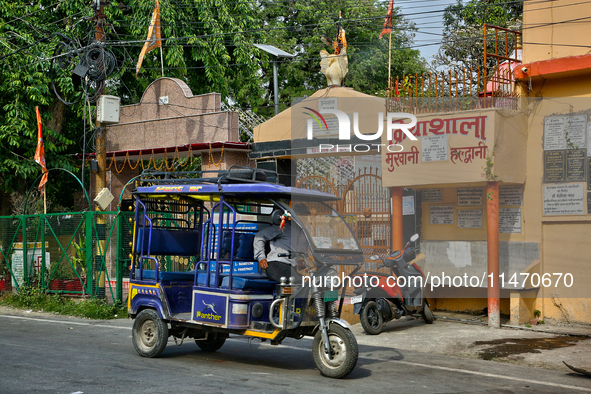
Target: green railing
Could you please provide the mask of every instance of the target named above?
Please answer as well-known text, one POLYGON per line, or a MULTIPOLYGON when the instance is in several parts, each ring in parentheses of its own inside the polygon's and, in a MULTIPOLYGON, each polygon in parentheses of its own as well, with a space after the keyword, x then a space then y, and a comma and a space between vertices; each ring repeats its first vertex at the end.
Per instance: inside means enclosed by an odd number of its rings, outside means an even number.
POLYGON ((98 298, 103 298, 110 302, 124 302, 127 292, 126 283, 129 273, 133 223, 133 212, 93 212, 89 211, 0 217, 0 290, 18 291, 22 286, 32 286, 50 293, 98 298), (106 225, 97 223, 98 215, 104 215, 106 225))

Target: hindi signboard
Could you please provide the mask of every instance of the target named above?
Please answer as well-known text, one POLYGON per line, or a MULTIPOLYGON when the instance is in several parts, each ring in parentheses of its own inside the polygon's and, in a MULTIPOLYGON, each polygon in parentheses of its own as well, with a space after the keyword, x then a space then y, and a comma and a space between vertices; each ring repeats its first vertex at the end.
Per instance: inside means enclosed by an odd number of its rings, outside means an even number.
POLYGON ((521 233, 522 229, 521 222, 521 208, 499 208, 499 233, 521 233))
POLYGON ((566 181, 572 181, 570 182, 581 181, 586 181, 585 173, 586 149, 580 149, 574 150, 570 149, 566 151, 566 181))
POLYGON ((586 144, 587 115, 579 115, 575 116, 565 117, 566 129, 565 139, 567 139, 567 148, 578 149, 585 148, 586 144))
POLYGON ((457 206, 482 206, 482 200, 483 192, 482 188, 468 188, 464 189, 457 189, 457 206))
POLYGON ((441 202, 442 200, 442 189, 425 189, 423 190, 422 191, 422 201, 425 202, 441 202))
POLYGON ((565 159, 565 152, 562 150, 558 151, 544 151, 544 182, 557 182, 564 181, 566 176, 565 174, 566 170, 565 159))
POLYGON ((519 185, 513 186, 500 186, 499 197, 499 205, 519 205, 519 206, 523 205, 523 187, 519 185))
POLYGON ((584 183, 573 183, 571 184, 553 184, 543 185, 543 214, 547 216, 566 215, 581 215, 585 214, 585 204, 586 200, 584 183))
POLYGON ((546 117, 544 120, 544 150, 560 150, 566 148, 565 129, 566 125, 565 117, 546 117))
POLYGON ((421 140, 421 161, 425 162, 440 161, 444 161, 448 160, 448 139, 446 135, 438 135, 440 136, 423 137, 421 140))
POLYGON ((454 224, 455 220, 454 219, 454 205, 449 205, 447 206, 430 206, 430 224, 454 224))
POLYGON ((458 228, 482 228, 483 218, 483 210, 458 210, 457 213, 458 228))

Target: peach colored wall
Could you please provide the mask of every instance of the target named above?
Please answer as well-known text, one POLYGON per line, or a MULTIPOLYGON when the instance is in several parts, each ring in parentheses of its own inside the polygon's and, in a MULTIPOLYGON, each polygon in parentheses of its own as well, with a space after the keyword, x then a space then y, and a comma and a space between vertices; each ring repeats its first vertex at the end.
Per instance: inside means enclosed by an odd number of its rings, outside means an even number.
POLYGON ((588 32, 591 28, 591 7, 589 3, 578 0, 557 0, 545 2, 530 0, 524 2, 523 31, 523 62, 527 63, 563 57, 583 55, 590 53, 588 32), (537 45, 543 43, 547 45, 537 45))

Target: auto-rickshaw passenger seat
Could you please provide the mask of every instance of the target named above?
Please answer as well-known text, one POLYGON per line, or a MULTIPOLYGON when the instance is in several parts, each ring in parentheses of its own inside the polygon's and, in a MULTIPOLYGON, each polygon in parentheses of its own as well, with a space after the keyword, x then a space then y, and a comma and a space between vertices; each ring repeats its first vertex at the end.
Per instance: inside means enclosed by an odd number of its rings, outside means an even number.
POLYGON ((201 232, 197 230, 170 230, 154 228, 151 231, 151 240, 150 237, 150 231, 146 231, 144 236, 142 227, 138 231, 136 250, 144 254, 157 255, 186 256, 200 256, 201 232))

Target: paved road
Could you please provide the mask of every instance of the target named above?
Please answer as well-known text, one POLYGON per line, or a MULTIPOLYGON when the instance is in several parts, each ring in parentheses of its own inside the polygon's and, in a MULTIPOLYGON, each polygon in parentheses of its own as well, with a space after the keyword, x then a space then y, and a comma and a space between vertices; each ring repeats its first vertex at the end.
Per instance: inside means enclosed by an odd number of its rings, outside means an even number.
POLYGON ((536 393, 591 392, 591 380, 571 374, 479 360, 472 360, 372 346, 360 345, 360 357, 356 369, 344 380, 334 380, 321 377, 312 360, 310 340, 286 340, 282 346, 275 347, 255 341, 249 342, 243 338, 230 339, 217 353, 202 353, 191 340, 179 347, 170 342, 160 359, 147 359, 137 356, 131 342, 130 320, 98 321, 57 317, 46 318, 0 315, 0 393, 154 393, 293 393, 298 390, 303 393, 363 393, 367 392, 430 393, 536 393))

